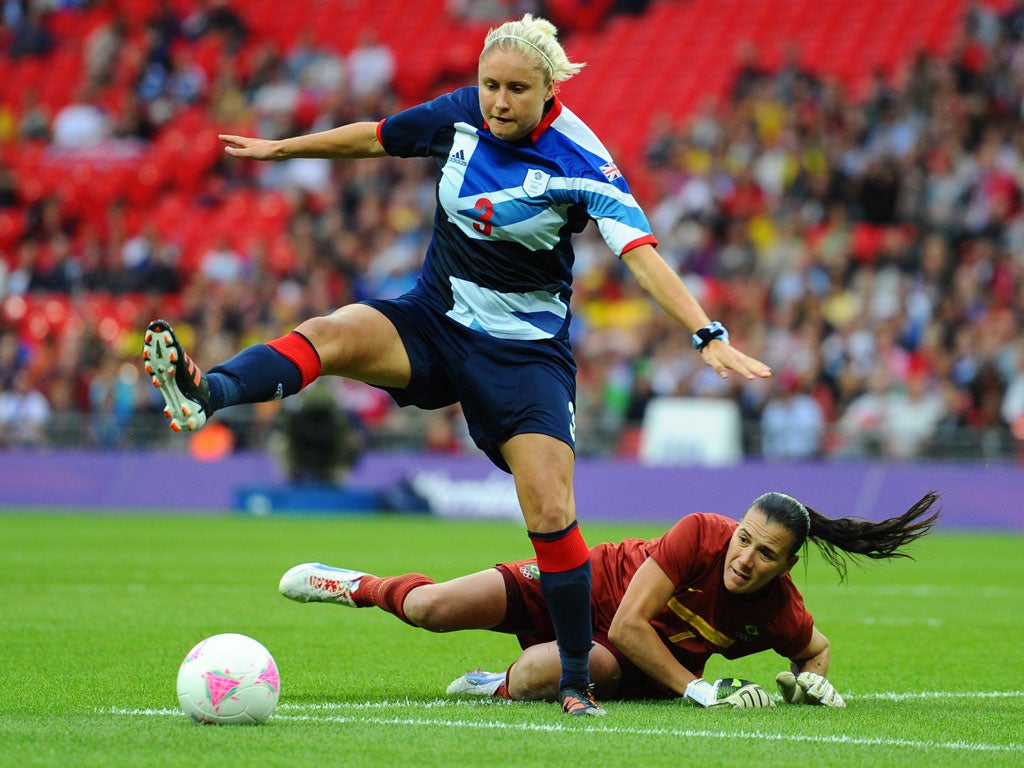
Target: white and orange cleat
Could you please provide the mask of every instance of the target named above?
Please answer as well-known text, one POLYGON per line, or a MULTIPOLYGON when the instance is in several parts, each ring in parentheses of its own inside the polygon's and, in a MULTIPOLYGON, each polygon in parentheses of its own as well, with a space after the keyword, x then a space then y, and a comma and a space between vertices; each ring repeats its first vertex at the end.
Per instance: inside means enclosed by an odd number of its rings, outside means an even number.
POLYGON ((165 404, 164 414, 170 421, 171 429, 177 432, 198 430, 204 426, 210 414, 210 395, 209 384, 205 375, 182 348, 169 324, 162 320, 155 320, 149 324, 144 336, 143 353, 144 368, 163 397, 165 404))

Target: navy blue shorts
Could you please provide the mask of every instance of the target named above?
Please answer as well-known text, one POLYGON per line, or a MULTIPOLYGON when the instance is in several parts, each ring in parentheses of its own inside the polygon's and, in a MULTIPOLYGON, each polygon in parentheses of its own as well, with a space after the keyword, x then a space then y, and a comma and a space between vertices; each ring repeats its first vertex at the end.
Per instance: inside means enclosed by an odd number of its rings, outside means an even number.
POLYGON ((509 340, 492 337, 465 327, 450 319, 414 291, 395 299, 363 301, 385 315, 396 328, 410 359, 412 374, 409 386, 403 389, 382 386, 400 406, 413 405, 423 409, 434 409, 460 402, 473 441, 501 470, 510 471, 499 450, 507 440, 518 434, 539 433, 554 437, 575 448, 575 419, 576 367, 569 343, 561 340, 509 340))

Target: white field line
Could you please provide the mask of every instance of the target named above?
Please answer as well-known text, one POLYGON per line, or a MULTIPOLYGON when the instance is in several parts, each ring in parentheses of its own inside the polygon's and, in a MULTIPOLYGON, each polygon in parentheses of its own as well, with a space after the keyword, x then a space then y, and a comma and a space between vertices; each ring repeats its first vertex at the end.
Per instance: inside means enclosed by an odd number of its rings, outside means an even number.
POLYGON ((1020 698, 1024 697, 1024 691, 982 692, 959 692, 928 691, 924 692, 905 692, 901 693, 893 692, 870 693, 843 695, 845 699, 884 700, 897 702, 918 699, 976 699, 1020 698))
MULTIPOLYGON (((437 699, 427 702, 406 700, 372 701, 358 703, 280 704, 274 720, 346 723, 390 726, 399 725, 530 732, 557 732, 576 733, 580 729, 559 724, 508 723, 495 721, 470 721, 447 718, 387 718, 357 713, 403 706, 423 709, 514 705, 510 703, 488 700, 437 699), (352 715, 328 714, 348 710, 352 715)), ((915 740, 883 737, 873 738, 842 735, 788 735, 758 731, 737 731, 690 729, 607 727, 594 722, 590 732, 597 731, 627 736, 659 736, 749 740, 817 744, 837 744, 861 746, 883 746, 915 749, 983 753, 1001 753, 1024 754, 1024 743, 997 744, 959 740, 945 741, 915 740)), ((918 699, 955 699, 964 697, 965 693, 933 691, 901 693, 869 693, 846 696, 851 700, 857 699, 898 701, 918 699)), ((183 716, 177 708, 131 708, 111 707, 97 710, 98 714, 136 717, 183 716)), ((972 698, 1024 698, 1024 691, 966 693, 972 698)))
MULTIPOLYGON (((735 731, 657 728, 625 728, 612 726, 589 728, 587 732, 598 732, 629 736, 666 736, 678 738, 708 738, 801 743, 900 747, 925 750, 943 750, 950 751, 1024 753, 1024 744, 991 744, 958 740, 943 742, 887 738, 869 738, 840 735, 826 736, 812 736, 788 735, 759 731, 735 731)), ((296 715, 284 715, 280 718, 285 720, 386 725, 401 725, 537 732, 579 733, 579 729, 558 724, 518 724, 499 722, 479 722, 459 720, 330 716, 296 715)))

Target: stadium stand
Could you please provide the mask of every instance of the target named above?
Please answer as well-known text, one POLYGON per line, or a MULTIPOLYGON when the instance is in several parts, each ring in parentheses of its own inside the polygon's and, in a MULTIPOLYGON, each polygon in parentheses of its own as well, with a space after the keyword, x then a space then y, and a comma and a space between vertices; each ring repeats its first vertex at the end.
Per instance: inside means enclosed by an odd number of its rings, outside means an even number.
MULTIPOLYGON (((657 0, 645 2, 554 0, 534 7, 559 24, 567 52, 589 66, 562 88, 562 98, 608 143, 662 238, 662 249, 745 343, 785 375, 758 391, 710 382, 670 332, 591 237, 581 242, 577 292, 581 451, 635 453, 644 404, 662 393, 731 397, 743 407, 748 454, 780 459, 877 455, 1013 457, 1022 430, 1024 359, 1019 340, 1023 308, 1021 83, 1008 74, 1020 66, 1023 9, 1011 0, 863 0, 657 0), (761 440, 766 406, 800 397, 820 426, 808 454, 770 456, 761 440), (920 441, 899 448, 878 423, 893 402, 867 403, 878 361, 920 441)), ((431 211, 431 170, 415 163, 290 164, 265 168, 226 160, 216 136, 223 131, 281 135, 380 116, 472 80, 482 34, 513 3, 321 0, 299 3, 170 0, 5 2, 0 38, 0 443, 126 445, 164 440, 159 404, 134 364, 141 329, 152 315, 174 318, 202 363, 352 299, 398 291, 414 276, 431 211), (45 396, 44 430, 18 430, 16 415, 25 387, 45 396), (385 79, 365 94, 351 76, 369 61, 385 79)), ((401 414, 373 391, 339 382, 336 396, 383 442, 412 429, 429 448, 457 450, 466 443, 455 418, 401 414)), ((242 448, 263 444, 275 411, 268 406, 226 417, 242 448)))

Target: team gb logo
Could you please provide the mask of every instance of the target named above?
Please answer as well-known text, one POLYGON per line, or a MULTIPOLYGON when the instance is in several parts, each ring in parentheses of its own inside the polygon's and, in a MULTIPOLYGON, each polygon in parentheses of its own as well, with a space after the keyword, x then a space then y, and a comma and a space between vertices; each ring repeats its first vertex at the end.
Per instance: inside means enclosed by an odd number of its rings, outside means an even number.
POLYGON ((529 197, 538 197, 546 191, 551 175, 539 169, 529 169, 526 174, 526 178, 523 183, 523 189, 529 197))

